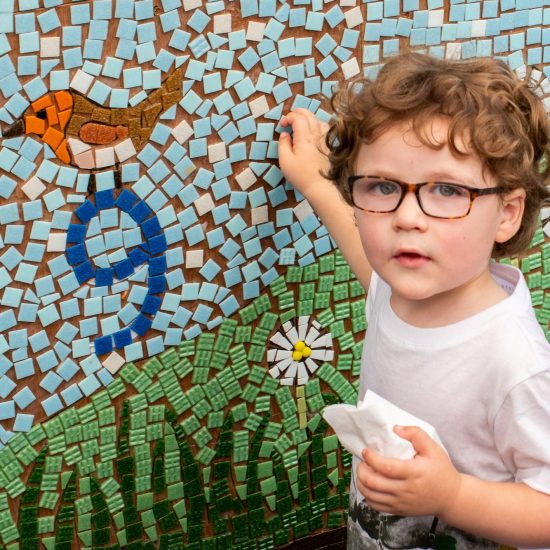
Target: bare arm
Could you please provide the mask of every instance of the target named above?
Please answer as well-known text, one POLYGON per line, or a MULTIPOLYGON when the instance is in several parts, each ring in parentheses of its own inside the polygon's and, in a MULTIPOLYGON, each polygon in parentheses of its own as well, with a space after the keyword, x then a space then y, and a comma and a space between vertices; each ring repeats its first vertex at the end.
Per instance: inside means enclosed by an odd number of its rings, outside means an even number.
POLYGON ((334 184, 319 174, 328 168, 328 160, 323 146, 324 138, 328 126, 317 119, 314 114, 304 109, 297 109, 284 116, 281 122, 282 126, 292 126, 293 136, 282 132, 279 142, 279 162, 285 177, 304 195, 328 230, 357 278, 365 289, 368 289, 372 270, 365 256, 354 218, 353 209, 344 200, 334 184))
POLYGON ((444 450, 422 430, 416 427, 395 428, 396 433, 412 443, 418 454, 411 460, 386 459, 369 450, 365 450, 363 456, 364 460, 357 468, 358 488, 372 507, 379 511, 407 516, 424 515, 436 515, 448 524, 472 534, 510 546, 537 547, 550 547, 550 495, 537 491, 522 483, 485 481, 469 475, 459 473, 454 467, 444 450))
POLYGON ((484 481, 474 477, 462 475, 459 492, 447 511, 442 515, 442 519, 450 524, 492 540, 513 546, 534 547, 548 547, 550 543, 550 495, 537 491, 522 483, 501 483, 484 481))

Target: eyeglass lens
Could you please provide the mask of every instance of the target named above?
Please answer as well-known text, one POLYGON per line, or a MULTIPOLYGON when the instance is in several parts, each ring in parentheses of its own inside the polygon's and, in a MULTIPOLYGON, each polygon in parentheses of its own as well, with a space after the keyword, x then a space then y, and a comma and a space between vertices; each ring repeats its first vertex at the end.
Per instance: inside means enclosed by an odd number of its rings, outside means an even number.
MULTIPOLYGON (((465 216, 469 212, 471 201, 470 192, 464 188, 450 183, 434 182, 418 186, 417 193, 421 208, 426 215, 445 218, 465 216)), ((367 211, 384 213, 395 210, 406 191, 406 186, 391 180, 377 178, 365 177, 354 181, 353 186, 353 201, 356 206, 367 211)))

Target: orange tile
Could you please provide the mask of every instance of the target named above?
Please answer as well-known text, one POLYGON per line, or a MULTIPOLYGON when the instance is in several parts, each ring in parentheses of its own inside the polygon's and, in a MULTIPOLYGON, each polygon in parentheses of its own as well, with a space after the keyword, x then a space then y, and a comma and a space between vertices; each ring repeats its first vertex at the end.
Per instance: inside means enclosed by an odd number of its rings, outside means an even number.
POLYGON ((34 111, 36 113, 52 105, 52 101, 50 95, 46 94, 31 104, 34 111))
POLYGON ((73 106, 73 100, 72 96, 69 92, 65 91, 59 91, 55 93, 55 97, 59 110, 62 111, 69 109, 73 106))
POLYGON ((67 146, 67 141, 64 139, 55 151, 56 156, 63 162, 63 163, 68 164, 70 163, 71 159, 67 146))
POLYGON ((58 124, 58 116, 56 107, 53 105, 51 106, 46 108, 46 113, 48 122, 50 126, 58 124))
POLYGON ((41 135, 45 133, 46 127, 45 120, 44 120, 32 115, 25 115, 25 134, 34 134, 41 135))
POLYGON ((63 110, 65 111, 58 112, 58 117, 59 123, 61 130, 64 130, 72 114, 72 110, 63 110))
POLYGON ((53 151, 57 151, 56 150, 64 139, 64 134, 58 130, 51 127, 49 127, 43 136, 42 140, 51 147, 53 151))

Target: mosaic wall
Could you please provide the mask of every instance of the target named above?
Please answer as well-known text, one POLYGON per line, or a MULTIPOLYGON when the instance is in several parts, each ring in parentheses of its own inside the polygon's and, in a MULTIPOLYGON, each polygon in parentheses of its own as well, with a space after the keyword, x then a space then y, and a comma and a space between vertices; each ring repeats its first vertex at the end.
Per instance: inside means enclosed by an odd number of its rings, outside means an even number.
MULTIPOLYGON (((362 2, 354 0, 0 0, 0 548, 259 548, 275 548, 313 533, 345 526, 350 459, 320 416, 322 408, 331 402, 355 402, 364 321, 364 293, 308 203, 285 181, 276 161, 281 114, 301 106, 328 120, 321 95, 329 96, 335 83, 362 73, 373 76, 387 57, 410 47, 441 57, 499 56, 539 85, 541 96, 550 95, 550 8, 541 0, 487 0, 482 2, 399 0, 362 2)), ((528 255, 515 261, 525 273, 541 325, 550 334, 550 213, 545 211, 528 255)))

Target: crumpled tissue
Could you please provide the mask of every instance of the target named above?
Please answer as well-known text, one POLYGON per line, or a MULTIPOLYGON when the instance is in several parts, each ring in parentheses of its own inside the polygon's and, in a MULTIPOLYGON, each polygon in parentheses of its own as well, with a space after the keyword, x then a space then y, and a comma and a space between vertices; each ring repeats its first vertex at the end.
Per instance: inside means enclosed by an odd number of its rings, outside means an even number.
POLYGON ((334 430, 343 447, 355 456, 362 460, 362 449, 369 448, 387 458, 409 459, 414 457, 416 452, 411 442, 399 437, 393 430, 396 425, 405 426, 417 426, 422 429, 439 444, 443 446, 441 441, 434 427, 427 422, 407 412, 368 389, 363 400, 357 407, 347 404, 328 405, 323 411, 322 416, 334 430))

